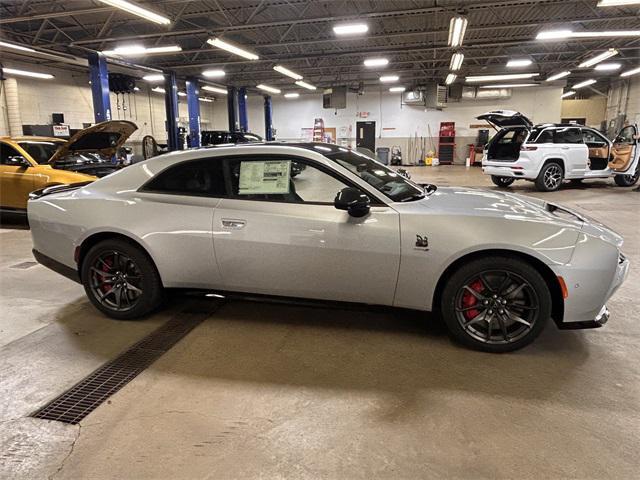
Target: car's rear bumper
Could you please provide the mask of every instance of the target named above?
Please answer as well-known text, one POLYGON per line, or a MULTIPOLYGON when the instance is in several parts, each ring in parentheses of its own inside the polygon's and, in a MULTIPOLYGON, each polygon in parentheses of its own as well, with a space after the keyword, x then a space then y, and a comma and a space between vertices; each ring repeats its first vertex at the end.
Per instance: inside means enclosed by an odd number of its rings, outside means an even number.
POLYGON ((538 174, 538 168, 532 164, 533 162, 526 157, 526 152, 521 154, 519 159, 515 161, 496 161, 488 160, 484 156, 482 163, 482 170, 484 174, 512 178, 535 179, 538 174))
POLYGON ((34 249, 33 248, 32 252, 36 260, 37 261, 44 266, 67 278, 76 282, 81 283, 80 277, 78 271, 60 262, 49 257, 34 249))

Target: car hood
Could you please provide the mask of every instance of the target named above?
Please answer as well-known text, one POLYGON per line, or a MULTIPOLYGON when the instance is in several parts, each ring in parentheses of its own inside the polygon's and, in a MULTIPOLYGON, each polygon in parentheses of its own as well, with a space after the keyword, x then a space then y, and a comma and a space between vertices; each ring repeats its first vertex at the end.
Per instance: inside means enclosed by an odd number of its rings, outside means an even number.
POLYGON ((562 206, 536 198, 508 193, 461 187, 440 187, 435 191, 421 200, 404 204, 411 211, 418 213, 436 210, 441 213, 455 215, 465 215, 497 217, 507 220, 552 224, 562 228, 569 228, 596 236, 619 247, 623 241, 621 236, 601 223, 583 214, 562 206))
POLYGON ((60 147, 49 160, 49 164, 53 164, 57 161, 71 153, 92 152, 99 153, 107 157, 113 156, 116 152, 137 129, 137 125, 130 121, 118 120, 113 120, 99 123, 84 129, 76 133, 64 144, 60 147))

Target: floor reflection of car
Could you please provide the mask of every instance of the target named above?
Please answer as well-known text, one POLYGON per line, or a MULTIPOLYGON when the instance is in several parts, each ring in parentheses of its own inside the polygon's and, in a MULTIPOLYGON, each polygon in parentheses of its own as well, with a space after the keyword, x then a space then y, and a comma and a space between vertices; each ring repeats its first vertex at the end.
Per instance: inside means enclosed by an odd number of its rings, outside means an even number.
POLYGON ((640 176, 640 152, 637 125, 626 125, 612 142, 595 129, 584 126, 569 124, 543 124, 534 126, 530 120, 519 112, 499 110, 486 113, 476 118, 490 122, 498 132, 487 145, 482 164, 484 173, 491 176, 493 182, 500 187, 507 187, 519 179, 534 181, 537 188, 542 191, 558 190, 565 179, 578 182, 584 179, 613 177, 616 184, 620 186, 633 186, 640 176))
POLYGON ((467 346, 493 352, 511 351, 532 342, 552 318, 561 329, 600 327, 610 318, 605 304, 625 279, 630 264, 620 250, 624 239, 608 228, 566 208, 534 198, 458 187, 421 187, 377 161, 354 150, 323 143, 268 143, 198 149, 161 155, 84 186, 61 186, 34 192, 27 208, 37 261, 82 284, 94 307, 116 319, 140 318, 159 307, 167 288, 202 289, 224 296, 227 292, 380 305, 440 312, 452 336, 467 346), (292 179, 291 162, 306 164, 306 169, 292 179))
POLYGON ((111 121, 100 123, 80 131, 67 140, 56 138, 29 136, 9 137, 0 137, 0 207, 4 210, 26 210, 29 192, 34 190, 58 184, 68 184, 91 181, 109 174, 119 167, 112 162, 112 158, 137 127, 134 123, 126 121, 111 121))

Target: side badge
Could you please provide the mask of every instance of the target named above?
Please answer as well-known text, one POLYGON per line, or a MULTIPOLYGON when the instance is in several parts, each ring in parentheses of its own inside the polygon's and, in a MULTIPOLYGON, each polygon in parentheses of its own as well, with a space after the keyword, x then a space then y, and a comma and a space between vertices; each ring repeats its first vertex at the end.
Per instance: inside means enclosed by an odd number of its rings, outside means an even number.
POLYGON ((415 249, 424 250, 422 251, 427 251, 429 250, 429 246, 428 237, 426 236, 416 235, 415 249))

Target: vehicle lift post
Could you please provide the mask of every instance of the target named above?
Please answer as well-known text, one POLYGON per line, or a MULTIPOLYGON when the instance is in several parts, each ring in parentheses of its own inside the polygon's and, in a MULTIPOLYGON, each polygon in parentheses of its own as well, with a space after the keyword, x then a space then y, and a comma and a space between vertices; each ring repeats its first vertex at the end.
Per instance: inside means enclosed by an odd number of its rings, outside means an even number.
POLYGON ((270 141, 274 140, 272 120, 272 98, 268 95, 264 95, 264 106, 265 128, 265 140, 270 141))
POLYGON ((178 122, 179 115, 178 110, 178 92, 175 72, 165 72, 164 89, 165 87, 165 101, 166 119, 168 142, 168 147, 169 151, 181 150, 182 146, 179 141, 178 122))
POLYGON ((227 89, 227 97, 228 119, 229 131, 233 132, 240 130, 240 125, 238 119, 238 98, 237 91, 236 87, 228 86, 227 89))
POLYGON ((201 126, 200 105, 198 97, 199 91, 198 79, 190 76, 186 81, 186 88, 189 123, 189 147, 201 147, 201 126))
POLYGON ((109 87, 109 79, 106 59, 102 53, 94 52, 88 54, 88 60, 90 72, 91 87, 92 93, 94 114, 95 122, 98 123, 111 120, 110 96, 109 87))
POLYGON ((246 91, 246 87, 240 87, 237 92, 238 102, 239 120, 240 130, 244 132, 248 132, 248 123, 247 106, 246 91))

